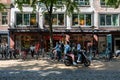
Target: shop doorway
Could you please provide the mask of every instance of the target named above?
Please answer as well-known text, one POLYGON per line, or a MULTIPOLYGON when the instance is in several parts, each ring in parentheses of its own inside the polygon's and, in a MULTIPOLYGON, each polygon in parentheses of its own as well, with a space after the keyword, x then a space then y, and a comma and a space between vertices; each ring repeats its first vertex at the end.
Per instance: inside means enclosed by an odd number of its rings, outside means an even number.
POLYGON ((120 38, 116 38, 114 42, 115 44, 114 53, 116 50, 120 50, 120 38))

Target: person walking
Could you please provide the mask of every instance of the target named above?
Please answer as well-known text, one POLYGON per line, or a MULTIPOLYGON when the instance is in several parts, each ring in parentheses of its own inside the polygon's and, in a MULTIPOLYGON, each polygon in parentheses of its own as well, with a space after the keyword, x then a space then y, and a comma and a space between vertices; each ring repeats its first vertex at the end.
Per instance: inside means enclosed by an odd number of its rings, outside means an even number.
POLYGON ((34 58, 35 46, 33 45, 30 46, 31 57, 34 58))
POLYGON ((38 41, 35 45, 35 49, 36 59, 38 59, 39 55, 40 43, 38 41))
POLYGON ((55 50, 57 51, 57 55, 56 55, 59 62, 61 59, 61 46, 59 42, 56 42, 55 50))
POLYGON ((81 46, 79 42, 77 45, 77 49, 78 57, 77 62, 81 62, 81 46))

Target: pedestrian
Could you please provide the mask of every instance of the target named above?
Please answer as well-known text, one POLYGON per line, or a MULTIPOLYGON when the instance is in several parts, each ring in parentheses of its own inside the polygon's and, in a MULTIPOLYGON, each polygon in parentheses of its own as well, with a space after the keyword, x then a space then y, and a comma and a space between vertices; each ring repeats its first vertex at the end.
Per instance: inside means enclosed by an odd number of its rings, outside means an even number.
POLYGON ((31 57, 34 58, 35 46, 33 45, 31 45, 30 48, 31 57))
POLYGON ((57 55, 56 55, 59 62, 61 59, 61 46, 59 42, 56 42, 55 50, 57 51, 57 55))
POLYGON ((81 44, 79 43, 77 43, 77 49, 78 57, 77 62, 81 62, 81 44))
POLYGON ((89 54, 90 58, 91 61, 93 56, 92 51, 92 42, 88 42, 87 45, 87 53, 89 54))
POLYGON ((41 42, 37 42, 35 45, 35 49, 36 59, 38 59, 39 55, 40 43, 41 42))

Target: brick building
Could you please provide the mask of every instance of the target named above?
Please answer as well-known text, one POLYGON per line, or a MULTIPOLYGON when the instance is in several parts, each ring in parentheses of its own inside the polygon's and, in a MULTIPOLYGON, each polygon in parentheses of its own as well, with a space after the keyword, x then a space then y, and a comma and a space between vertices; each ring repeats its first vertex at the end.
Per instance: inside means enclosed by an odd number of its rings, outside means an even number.
POLYGON ((0 44, 4 43, 9 44, 9 31, 8 30, 9 26, 7 25, 9 25, 10 17, 10 5, 11 1, 9 0, 0 0, 0 3, 4 4, 6 7, 7 8, 3 10, 5 11, 0 11, 0 44))

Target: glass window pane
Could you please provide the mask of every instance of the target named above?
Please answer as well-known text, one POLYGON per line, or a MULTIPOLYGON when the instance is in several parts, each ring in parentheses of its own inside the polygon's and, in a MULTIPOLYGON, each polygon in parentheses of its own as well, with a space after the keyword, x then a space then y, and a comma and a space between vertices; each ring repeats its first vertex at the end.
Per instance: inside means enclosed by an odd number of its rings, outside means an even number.
POLYGON ((52 14, 52 17, 53 25, 57 25, 57 19, 58 21, 57 17, 57 14, 52 14))
POLYGON ((91 14, 87 14, 86 17, 86 24, 87 26, 91 26, 91 14))
POLYGON ((114 26, 118 26, 119 24, 118 16, 119 15, 115 14, 114 13, 112 23, 114 26))
POLYGON ((8 19, 7 16, 8 18, 7 12, 2 12, 2 25, 7 25, 8 23, 8 19))
POLYGON ((84 5, 85 3, 82 1, 81 0, 78 4, 80 5, 84 5))
POLYGON ((58 14, 58 25, 64 25, 64 14, 58 14))
POLYGON ((30 4, 30 0, 24 0, 22 1, 26 4, 30 4))
POLYGON ((111 25, 111 15, 106 15, 106 25, 111 25))
POLYGON ((29 17, 29 14, 24 14, 24 25, 29 25, 29 19, 30 21, 29 17))
POLYGON ((56 4, 58 5, 56 6, 62 6, 62 0, 58 0, 56 4))
POLYGON ((85 5, 89 5, 89 0, 85 0, 85 5))
POLYGON ((36 14, 31 14, 30 17, 30 25, 36 25, 36 14))
POLYGON ((78 14, 73 14, 72 24, 74 25, 78 25, 78 14))
POLYGON ((79 17, 79 24, 81 25, 85 25, 85 23, 84 14, 80 14, 79 17))
POLYGON ((21 13, 17 13, 16 16, 16 25, 22 25, 22 14, 21 13))
POLYGON ((77 0, 79 1, 75 0, 76 4, 77 2, 79 6, 82 6, 89 5, 89 0, 77 0))
POLYGON ((45 23, 43 24, 48 25, 48 22, 49 18, 48 20, 49 16, 48 14, 45 14, 45 23))
POLYGON ((78 0, 74 0, 74 1, 78 6, 78 0))
POLYGON ((105 0, 100 0, 100 4, 103 6, 107 5, 105 4, 105 0))
POLYGON ((105 15, 100 15, 100 25, 105 26, 105 15))

